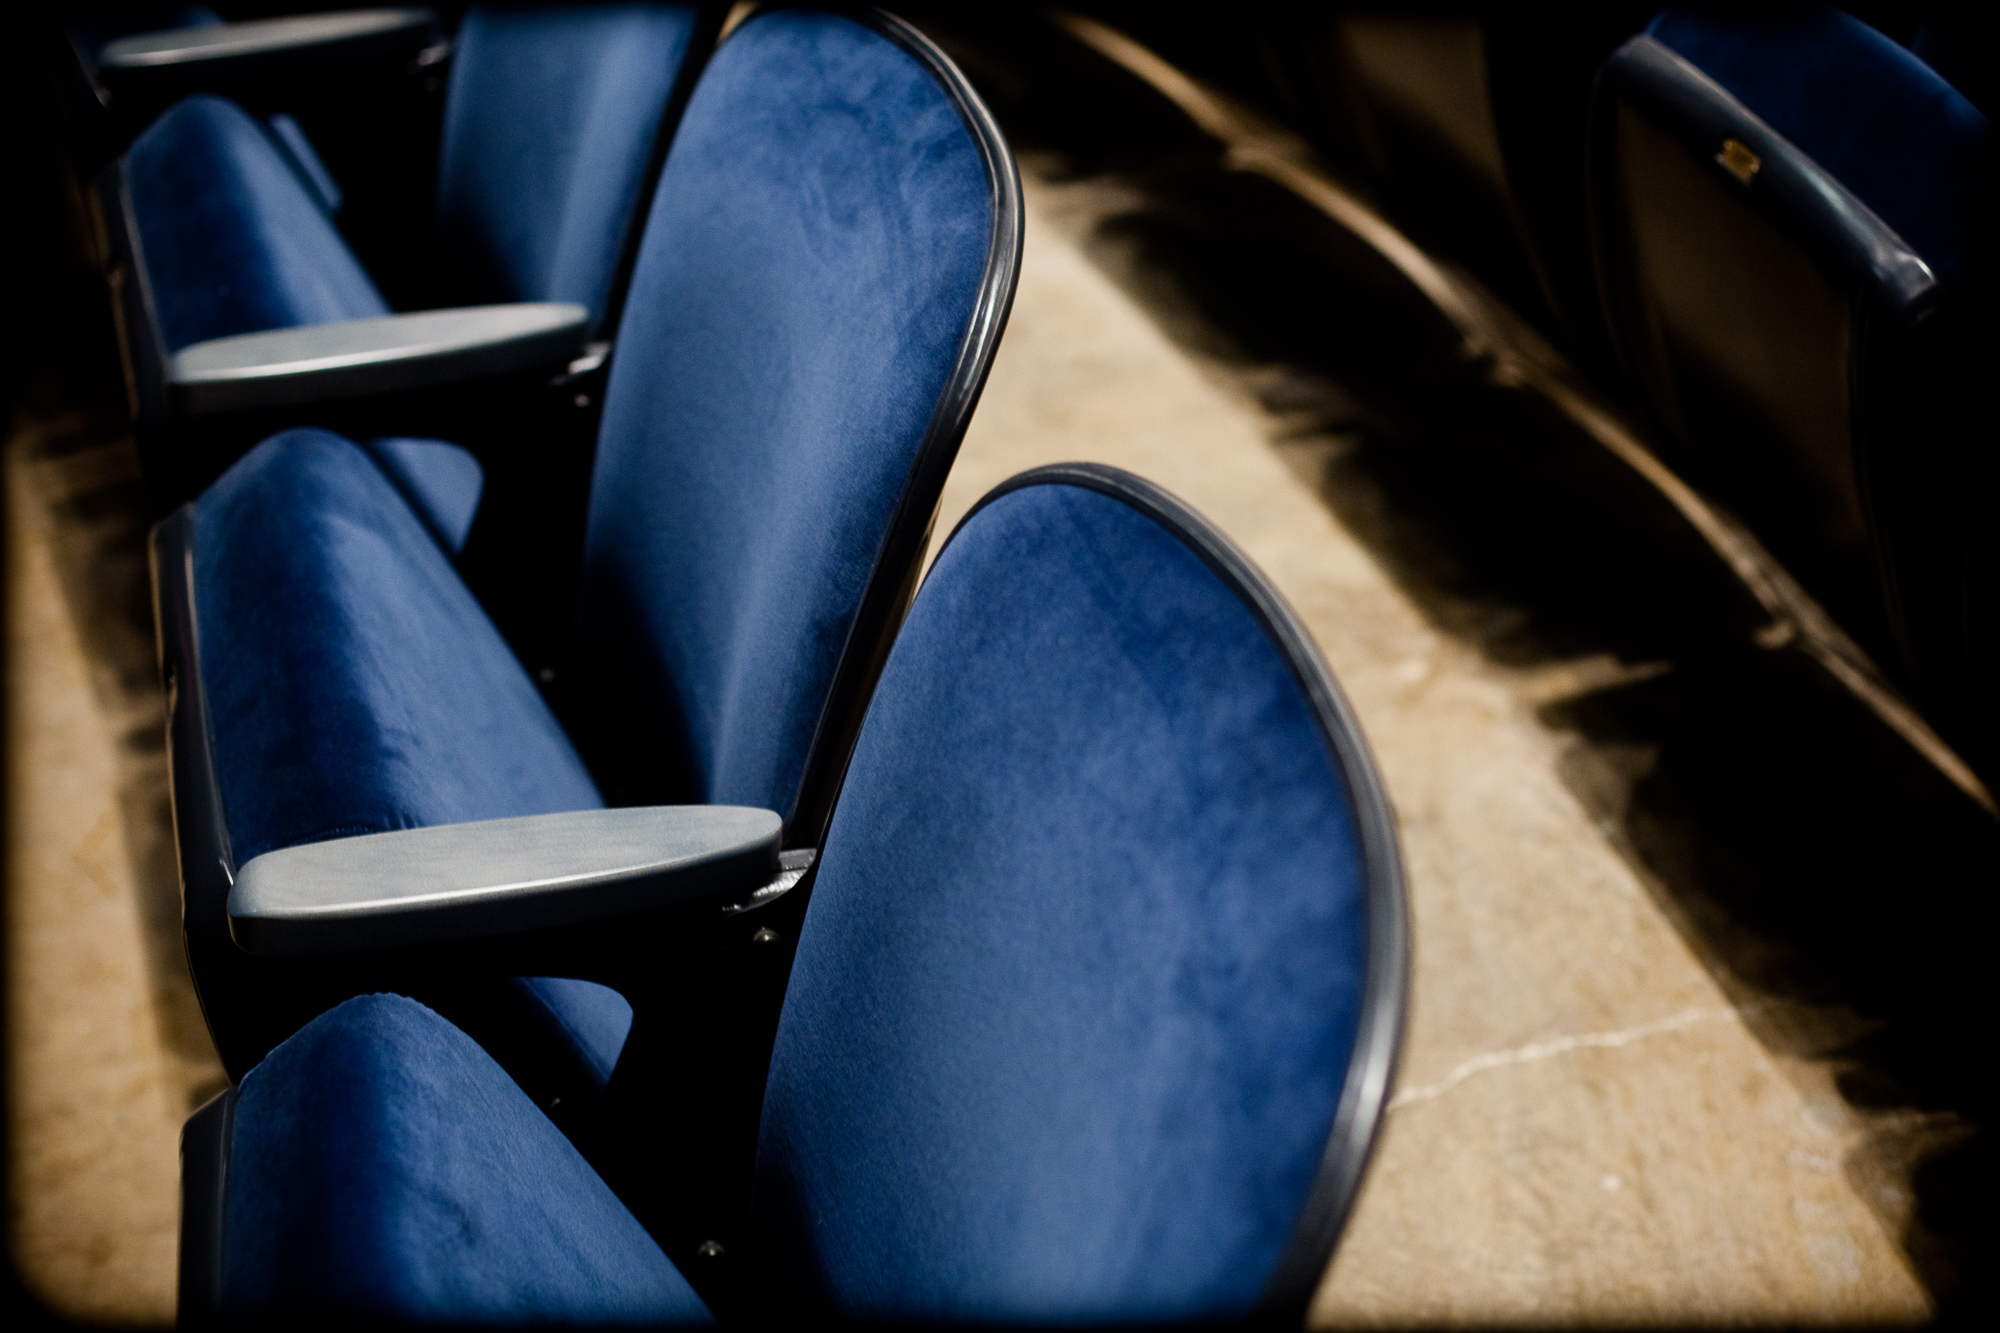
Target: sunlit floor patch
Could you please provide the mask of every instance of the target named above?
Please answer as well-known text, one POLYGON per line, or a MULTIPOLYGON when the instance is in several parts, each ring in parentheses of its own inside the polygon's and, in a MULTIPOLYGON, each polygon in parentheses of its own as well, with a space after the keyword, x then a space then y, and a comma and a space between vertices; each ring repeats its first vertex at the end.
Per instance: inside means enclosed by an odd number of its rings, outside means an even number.
POLYGON ((199 1018, 181 950, 158 686, 152 668, 136 464, 130 441, 79 416, 44 417, 15 434, 4 450, 7 521, 7 982, 11 1252, 29 1290, 72 1319, 162 1325, 172 1322, 176 1288, 179 1130, 191 1107, 223 1085, 223 1076, 199 1018))

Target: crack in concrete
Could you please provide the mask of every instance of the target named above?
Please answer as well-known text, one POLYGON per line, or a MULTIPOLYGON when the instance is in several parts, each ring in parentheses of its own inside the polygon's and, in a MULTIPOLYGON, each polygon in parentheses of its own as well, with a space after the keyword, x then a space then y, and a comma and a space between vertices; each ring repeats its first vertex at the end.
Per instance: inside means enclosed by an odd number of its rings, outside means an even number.
POLYGON ((1488 1070, 1544 1060, 1582 1049, 1617 1048, 1717 1019, 1744 1016, 1753 1006, 1740 1008, 1724 1007, 1691 1007, 1673 1015, 1625 1029, 1604 1032, 1572 1034, 1501 1051, 1486 1053, 1462 1062, 1437 1082, 1399 1091, 1390 1102, 1388 1111, 1441 1097, 1474 1076, 1488 1070))

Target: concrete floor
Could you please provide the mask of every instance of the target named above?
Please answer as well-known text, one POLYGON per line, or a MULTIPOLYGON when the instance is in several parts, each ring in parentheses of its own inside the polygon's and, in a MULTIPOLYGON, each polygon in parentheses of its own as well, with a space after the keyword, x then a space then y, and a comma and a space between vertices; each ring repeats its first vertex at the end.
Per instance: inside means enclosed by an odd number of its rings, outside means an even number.
MULTIPOLYGON (((1704 965, 1612 828, 1572 788, 1574 737, 1550 722, 1552 703, 1658 674, 1665 666, 1589 656, 1512 669, 1438 628, 1319 494, 1327 461, 1353 444, 1259 405, 1269 373, 1203 357, 1172 339, 1091 257, 1092 235, 1131 201, 1099 183, 1051 184, 1029 162, 1027 259, 1009 333, 945 496, 940 535, 992 484, 1038 462, 1093 458, 1149 475, 1196 505, 1239 541, 1300 611, 1357 707, 1396 802, 1408 857, 1416 942, 1413 1012, 1395 1107, 1360 1205, 1312 1312, 1315 1325, 1442 1323, 1922 1322, 1934 1307, 1898 1240, 1911 1208, 1906 1181, 1869 1182, 1850 1167, 1858 1145, 1884 1133, 1965 1134, 1948 1113, 1858 1109, 1836 1091, 1830 1064, 1775 1053, 1766 1039, 1788 1001, 1739 994, 1704 965)), ((102 419, 43 417, 8 443, 9 1025, 13 1256, 29 1286, 63 1314, 153 1325, 172 1317, 177 1126, 220 1079, 180 969, 131 451, 102 419)))
POLYGON ((173 1320, 178 1217, 178 1133, 187 1112, 226 1083, 198 1013, 181 950, 159 692, 152 664, 135 454, 116 424, 76 414, 41 419, 6 444, 7 1026, 9 1221, 13 1260, 25 1285, 59 1314, 91 1322, 162 1325, 173 1320))

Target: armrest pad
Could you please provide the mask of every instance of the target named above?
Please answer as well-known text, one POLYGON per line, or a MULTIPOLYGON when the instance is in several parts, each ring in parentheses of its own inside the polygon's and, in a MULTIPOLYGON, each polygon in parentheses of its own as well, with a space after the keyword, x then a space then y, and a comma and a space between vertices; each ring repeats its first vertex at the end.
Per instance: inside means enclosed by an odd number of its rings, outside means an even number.
POLYGON ((568 303, 520 303, 427 311, 262 331, 193 344, 172 355, 168 383, 178 409, 191 416, 298 406, 344 398, 430 387, 475 378, 565 364, 583 350, 589 315, 582 306, 568 303))
POLYGON ((345 838, 265 853, 241 867, 227 901, 231 934, 241 949, 261 956, 296 957, 468 940, 662 909, 748 890, 779 875, 780 816, 769 810, 728 806, 672 806, 582 811, 432 827, 345 838))
POLYGON ((118 84, 236 75, 318 60, 342 59, 400 45, 415 45, 437 28, 436 14, 428 8, 384 8, 346 11, 177 28, 122 38, 107 44, 98 58, 100 75, 118 84))

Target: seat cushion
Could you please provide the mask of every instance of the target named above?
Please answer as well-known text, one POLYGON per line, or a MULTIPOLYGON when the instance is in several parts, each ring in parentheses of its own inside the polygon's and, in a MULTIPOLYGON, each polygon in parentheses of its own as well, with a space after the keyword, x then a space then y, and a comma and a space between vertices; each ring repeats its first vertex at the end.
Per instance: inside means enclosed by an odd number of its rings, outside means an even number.
POLYGON ((385 315, 390 309, 270 132, 233 103, 206 94, 179 101, 134 141, 125 158, 126 179, 141 252, 163 337, 170 352, 209 339, 266 329, 385 315))
POLYGON ((754 1212, 778 1266, 817 1283, 840 1313, 859 1317, 1138 1324, 1242 1316, 1263 1292, 1315 1179, 1346 1078, 1367 972, 1366 888, 1351 798, 1297 677, 1257 619, 1199 557, 1151 518, 1098 492, 1044 483, 1007 494, 969 519, 938 558, 889 656, 831 821, 783 1009, 761 1130, 754 1212))
POLYGON ((1654 19, 1647 31, 1705 73, 1848 189, 1903 238, 1947 282, 1963 279, 1978 240, 1974 206, 1989 151, 1990 127, 1984 115, 1921 60, 1869 26, 1828 6, 1759 14, 1693 9, 1670 9, 1654 19))
POLYGON ((303 128, 295 118, 286 113, 277 113, 264 118, 274 142, 284 151, 300 180, 329 216, 337 217, 343 205, 344 195, 303 128))
POLYGON ((624 233, 642 190, 664 112, 696 25, 697 5, 634 4, 544 5, 473 7, 457 32, 441 149, 439 209, 440 261, 449 266, 441 299, 450 304, 514 301, 580 302, 595 316, 603 312, 624 233))
POLYGON ((196 503, 195 596, 217 771, 234 858, 239 865, 271 849, 362 833, 601 806, 595 786, 537 689, 458 577, 443 550, 370 457, 351 442, 325 431, 302 428, 270 438, 238 462, 196 503))
POLYGON ((780 10, 750 18, 717 49, 684 115, 654 203, 606 393, 590 506, 584 613, 585 668, 606 714, 587 745, 601 774, 606 750, 641 754, 649 776, 678 755, 683 772, 674 785, 618 793, 617 800, 688 800, 761 806, 789 814, 849 630, 971 318, 993 233, 992 183, 979 150, 943 87, 909 53, 858 23, 834 15, 780 10))
POLYGON ((454 557, 463 550, 474 520, 484 485, 484 472, 478 460, 464 448, 444 441, 404 438, 380 438, 363 442, 362 446, 387 475, 442 547, 454 557))
POLYGON ((513 988, 527 1003, 542 1028, 554 1027, 547 1037, 578 1056, 599 1091, 609 1082, 632 1027, 634 1010, 624 996, 607 986, 576 979, 538 977, 515 979, 513 988))
MULTIPOLYGON (((446 552, 471 521, 470 505, 424 524, 377 464, 401 462, 415 474, 401 479, 415 500, 426 486, 449 502, 449 485, 478 486, 478 465, 455 446, 439 441, 375 440, 370 454, 329 431, 296 430, 271 438, 242 459, 198 501, 195 582, 202 666, 227 827, 236 864, 276 848, 377 831, 602 806, 598 792, 552 713, 449 563, 446 552)), ((568 1046, 601 1086, 614 1065, 631 1024, 631 1007, 616 991, 585 981, 530 979, 523 982, 545 1037, 568 1046)))
POLYGON ((223 1305, 231 1313, 334 1311, 411 1321, 465 1323, 708 1324, 709 1312, 670 1261, 565 1138, 476 1044, 430 1010, 401 996, 375 995, 349 1000, 290 1037, 244 1078, 235 1114, 226 1188, 223 1305))

